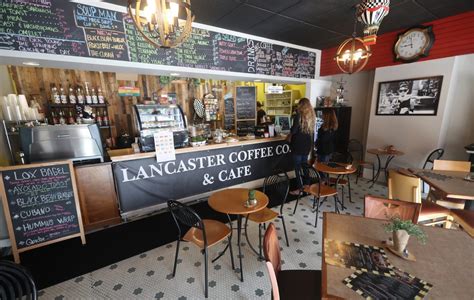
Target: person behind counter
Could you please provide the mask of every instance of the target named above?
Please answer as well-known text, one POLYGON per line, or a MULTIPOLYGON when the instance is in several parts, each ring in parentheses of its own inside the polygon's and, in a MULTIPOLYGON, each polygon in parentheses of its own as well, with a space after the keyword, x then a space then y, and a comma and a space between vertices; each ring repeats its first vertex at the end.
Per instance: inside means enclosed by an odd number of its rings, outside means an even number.
POLYGON ((331 155, 334 151, 335 135, 338 128, 338 121, 334 109, 324 109, 322 115, 323 123, 319 130, 317 134, 318 136, 316 143, 318 159, 318 162, 327 162, 331 159, 331 155))
MULTIPOLYGON (((301 98, 296 109, 296 114, 293 120, 293 124, 291 128, 290 133, 287 137, 287 141, 289 142, 295 169, 296 178, 301 178, 300 169, 302 164, 307 163, 308 159, 308 155, 310 152, 313 144, 313 140, 316 118, 314 110, 308 98, 301 98)), ((302 188, 300 180, 297 179, 298 189, 291 191, 290 194, 297 195, 302 188)))
POLYGON ((266 116, 266 113, 263 108, 263 104, 261 102, 257 101, 257 125, 260 125, 265 122, 263 119, 264 116, 266 116))

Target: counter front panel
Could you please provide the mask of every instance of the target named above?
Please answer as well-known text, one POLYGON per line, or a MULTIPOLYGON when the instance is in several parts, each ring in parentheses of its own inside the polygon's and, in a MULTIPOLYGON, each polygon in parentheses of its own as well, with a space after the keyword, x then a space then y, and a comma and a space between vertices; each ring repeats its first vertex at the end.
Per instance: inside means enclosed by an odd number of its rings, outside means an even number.
POLYGON ((147 157, 136 159, 116 161, 112 164, 119 196, 120 208, 122 215, 137 210, 165 203, 169 200, 180 199, 263 178, 272 174, 275 169, 287 171, 292 169, 289 145, 283 140, 269 142, 246 144, 238 144, 224 148, 206 149, 199 151, 176 153, 176 160, 157 163, 155 157, 147 157))

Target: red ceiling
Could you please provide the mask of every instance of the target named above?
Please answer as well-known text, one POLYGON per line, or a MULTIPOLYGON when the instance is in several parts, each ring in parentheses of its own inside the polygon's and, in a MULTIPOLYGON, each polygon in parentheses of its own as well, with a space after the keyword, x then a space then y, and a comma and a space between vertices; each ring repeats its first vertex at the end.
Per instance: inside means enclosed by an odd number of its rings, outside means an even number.
MULTIPOLYGON (((423 24, 424 25, 433 25, 433 29, 435 36, 435 41, 428 57, 422 58, 419 61, 435 59, 466 54, 474 53, 474 10, 469 12, 464 13, 423 24)), ((384 34, 377 37, 377 44, 371 47, 372 55, 369 59, 369 61, 364 70, 370 70, 380 67, 401 64, 400 62, 394 62, 393 57, 393 46, 398 34, 404 30, 384 34)), ((322 54, 320 76, 332 75, 341 73, 334 60, 337 49, 337 47, 332 48, 323 49, 322 54)))

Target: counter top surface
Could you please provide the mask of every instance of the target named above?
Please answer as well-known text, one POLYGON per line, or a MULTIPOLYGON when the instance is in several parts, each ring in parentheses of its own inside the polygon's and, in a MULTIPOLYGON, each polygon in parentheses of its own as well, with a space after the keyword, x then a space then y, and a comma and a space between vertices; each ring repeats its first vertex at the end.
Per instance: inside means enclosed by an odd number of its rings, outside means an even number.
MULTIPOLYGON (((279 137, 265 138, 257 138, 249 140, 241 138, 238 142, 233 142, 229 143, 227 142, 216 144, 208 144, 203 146, 195 147, 191 147, 179 148, 175 150, 177 154, 193 152, 209 150, 232 147, 243 145, 271 142, 277 141, 281 141, 285 140, 286 136, 277 136, 279 137)), ((146 152, 144 153, 140 153, 127 155, 115 156, 111 157, 111 161, 114 162, 154 157, 156 152, 146 152)))

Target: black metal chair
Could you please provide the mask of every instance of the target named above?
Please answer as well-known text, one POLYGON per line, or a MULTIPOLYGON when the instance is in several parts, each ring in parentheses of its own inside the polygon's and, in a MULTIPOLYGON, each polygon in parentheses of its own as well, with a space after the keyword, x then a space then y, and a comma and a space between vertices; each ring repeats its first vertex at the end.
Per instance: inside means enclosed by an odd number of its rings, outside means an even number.
MULTIPOLYGON (((313 209, 316 209, 312 212, 316 212, 315 227, 317 227, 320 206, 326 201, 328 197, 333 196, 334 200, 335 210, 336 213, 339 213, 338 204, 339 203, 338 194, 337 190, 323 183, 320 174, 311 166, 307 164, 303 164, 301 167, 300 174, 305 174, 302 176, 306 176, 306 183, 311 183, 304 188, 304 192, 313 196, 313 209), (323 199, 321 202, 321 197, 323 199)), ((295 215, 298 202, 302 194, 301 192, 296 201, 294 211, 295 215)), ((300 178, 303 184, 304 179, 300 178)), ((343 206, 342 202, 340 206, 343 206)))
MULTIPOLYGON (((428 156, 425 161, 422 168, 425 169, 427 168, 428 164, 431 164, 429 169, 431 169, 433 168, 434 160, 437 160, 441 158, 444 154, 444 149, 440 148, 433 150, 428 156)), ((425 193, 425 188, 427 184, 424 181, 422 184, 422 193, 425 193)))
POLYGON ((426 168, 429 162, 431 165, 430 169, 434 168, 433 167, 434 160, 437 160, 441 158, 444 154, 444 149, 440 148, 435 150, 430 153, 425 161, 424 166, 423 164, 423 169, 427 169, 426 168))
POLYGON ((352 163, 356 166, 358 171, 357 170, 356 185, 358 182, 358 180, 362 173, 364 168, 367 167, 371 167, 372 169, 372 179, 374 178, 375 174, 375 167, 374 163, 365 161, 363 159, 365 153, 364 150, 363 146, 361 142, 355 139, 350 139, 349 142, 348 147, 348 151, 351 155, 353 159, 352 163))
POLYGON ((181 240, 193 243, 200 248, 202 253, 204 254, 205 270, 205 297, 208 298, 208 248, 217 244, 227 237, 228 239, 232 268, 235 269, 231 240, 231 229, 225 224, 216 220, 206 219, 201 219, 195 211, 189 207, 177 201, 170 200, 168 203, 168 207, 178 229, 178 235, 175 258, 173 270, 173 277, 175 276, 179 252, 180 242, 181 240), (191 228, 183 235, 182 234, 181 225, 191 228))
MULTIPOLYGON (((245 226, 247 229, 247 224, 248 220, 258 223, 259 227, 259 255, 263 260, 262 249, 262 226, 265 230, 265 224, 270 221, 278 217, 282 220, 282 223, 286 240, 286 244, 289 248, 289 242, 283 212, 284 205, 286 202, 289 190, 289 184, 290 186, 289 178, 285 172, 283 172, 265 178, 264 182, 263 191, 268 197, 272 202, 280 203, 280 212, 278 213, 274 211, 267 207, 264 209, 258 212, 250 214, 247 217, 245 226)), ((249 247, 251 244, 249 241, 249 247)))
POLYGON ((20 265, 10 261, 2 260, 4 261, 0 261, 0 299, 24 299, 37 300, 37 291, 35 283, 32 277, 30 272, 24 267, 20 265))

